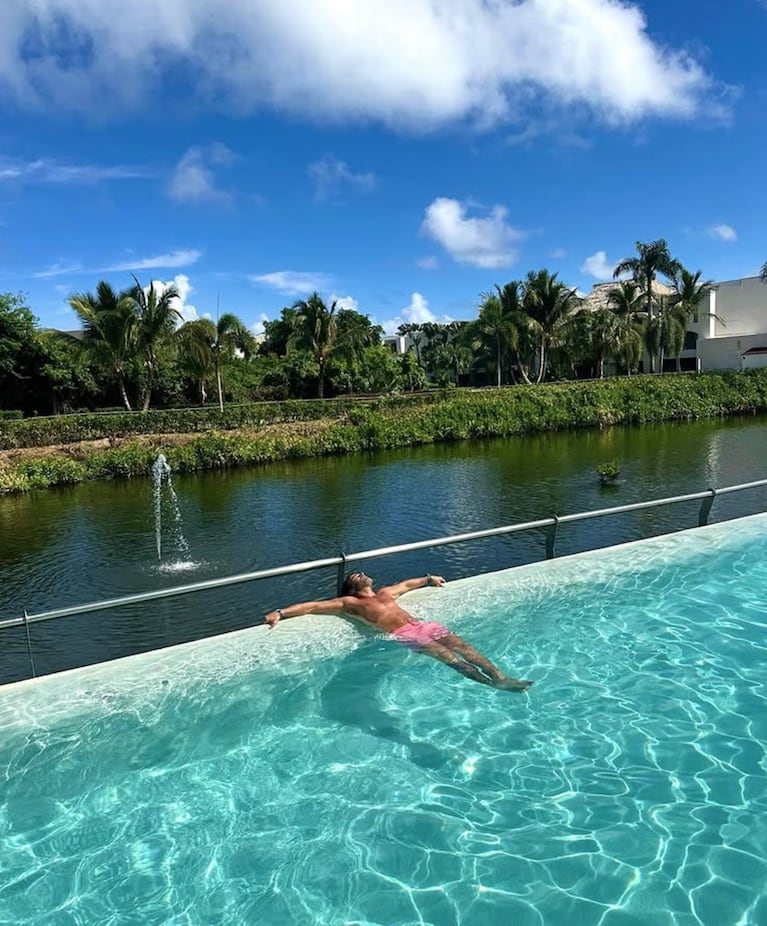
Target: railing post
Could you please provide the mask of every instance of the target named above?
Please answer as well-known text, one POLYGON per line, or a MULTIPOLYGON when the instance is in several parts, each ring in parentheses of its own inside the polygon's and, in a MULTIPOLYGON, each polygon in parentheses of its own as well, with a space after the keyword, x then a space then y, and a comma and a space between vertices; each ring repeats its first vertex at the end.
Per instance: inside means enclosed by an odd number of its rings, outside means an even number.
POLYGON ((559 516, 553 516, 553 524, 546 529, 546 558, 550 559, 554 558, 556 554, 555 549, 559 523, 559 516))
POLYGON ((31 638, 29 629, 28 614, 26 608, 24 611, 24 622, 28 654, 32 678, 36 678, 36 672, 32 649, 31 638))
POLYGON ((709 489, 711 496, 703 500, 699 511, 698 522, 698 526, 706 526, 708 523, 708 518, 713 504, 717 494, 717 489, 713 488, 709 489))
POLYGON ((347 558, 346 553, 342 552, 341 553, 342 562, 339 564, 337 572, 337 595, 340 596, 344 580, 346 574, 347 558))

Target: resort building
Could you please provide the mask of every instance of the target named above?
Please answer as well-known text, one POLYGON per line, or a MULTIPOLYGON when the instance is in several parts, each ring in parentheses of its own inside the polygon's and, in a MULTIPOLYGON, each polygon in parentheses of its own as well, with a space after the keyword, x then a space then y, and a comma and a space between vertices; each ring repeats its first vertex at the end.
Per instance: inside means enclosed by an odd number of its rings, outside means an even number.
POLYGON ((757 276, 728 281, 717 282, 710 292, 707 310, 692 320, 688 335, 695 335, 695 343, 692 352, 688 350, 681 357, 695 356, 702 370, 732 369, 736 370, 767 366, 767 285, 757 276))
MULTIPOLYGON (((767 366, 767 286, 758 275, 729 281, 716 282, 712 288, 700 314, 691 319, 685 340, 685 348, 680 355, 681 370, 702 371, 730 369, 737 370, 767 366)), ((608 294, 617 284, 613 281, 596 284, 582 302, 582 307, 596 311, 608 306, 608 294)), ((653 287, 659 297, 669 296, 673 290, 657 280, 653 287)), ((670 371, 676 370, 676 358, 665 358, 664 369, 670 371)), ((613 373, 615 368, 608 365, 608 372, 613 373)))

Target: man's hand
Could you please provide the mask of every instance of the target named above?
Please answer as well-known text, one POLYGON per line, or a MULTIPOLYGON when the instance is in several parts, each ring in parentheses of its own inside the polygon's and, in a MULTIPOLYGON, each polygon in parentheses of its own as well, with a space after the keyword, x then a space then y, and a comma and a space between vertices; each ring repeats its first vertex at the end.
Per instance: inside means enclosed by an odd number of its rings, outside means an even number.
POLYGON ((442 587, 446 584, 446 580, 444 577, 435 575, 430 575, 428 584, 433 587, 442 587))
POLYGON ((280 620, 282 615, 280 610, 276 610, 269 613, 265 616, 265 621, 269 626, 272 630, 280 620))

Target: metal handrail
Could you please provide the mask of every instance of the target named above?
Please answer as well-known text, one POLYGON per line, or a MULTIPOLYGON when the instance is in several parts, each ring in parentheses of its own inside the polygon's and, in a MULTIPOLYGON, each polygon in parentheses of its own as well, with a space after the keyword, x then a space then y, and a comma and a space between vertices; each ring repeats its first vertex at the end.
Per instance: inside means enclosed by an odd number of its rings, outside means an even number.
POLYGON ((749 489, 767 486, 767 479, 716 489, 712 488, 699 492, 561 516, 553 516, 528 522, 403 544, 250 572, 163 589, 78 605, 32 614, 24 613, 23 617, 0 620, 0 630, 63 617, 171 597, 263 579, 282 576, 334 566, 343 567, 358 561, 467 541, 505 535, 533 529, 547 528, 546 554, 549 559, 555 555, 556 532, 560 524, 652 508, 668 504, 702 500, 698 521, 699 526, 705 525, 714 499, 719 496, 749 489))

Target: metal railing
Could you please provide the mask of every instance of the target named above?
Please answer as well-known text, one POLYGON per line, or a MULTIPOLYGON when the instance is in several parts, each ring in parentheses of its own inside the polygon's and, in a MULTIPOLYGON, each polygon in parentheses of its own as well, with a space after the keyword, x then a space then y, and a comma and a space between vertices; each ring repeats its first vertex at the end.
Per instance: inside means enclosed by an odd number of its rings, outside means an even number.
POLYGON ((698 526, 706 526, 714 500, 718 497, 750 489, 767 487, 767 478, 757 481, 687 494, 560 516, 551 516, 537 520, 444 537, 396 545, 283 566, 120 597, 31 614, 24 610, 23 616, 0 620, 0 630, 25 626, 28 655, 33 678, 35 671, 29 627, 34 623, 203 591, 269 578, 278 577, 337 566, 337 587, 339 591, 349 565, 364 560, 491 537, 497 537, 534 529, 545 529, 545 552, 548 559, 556 557, 556 540, 560 525, 685 502, 701 501, 698 516, 698 526))

